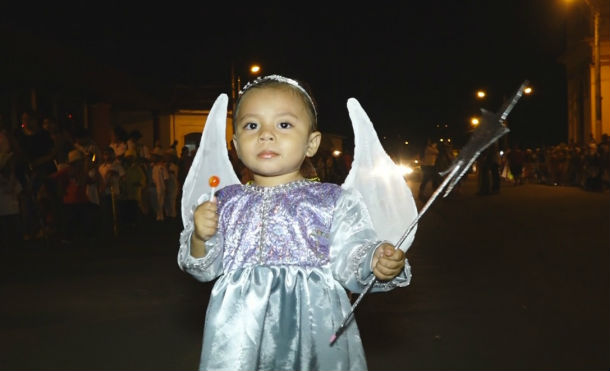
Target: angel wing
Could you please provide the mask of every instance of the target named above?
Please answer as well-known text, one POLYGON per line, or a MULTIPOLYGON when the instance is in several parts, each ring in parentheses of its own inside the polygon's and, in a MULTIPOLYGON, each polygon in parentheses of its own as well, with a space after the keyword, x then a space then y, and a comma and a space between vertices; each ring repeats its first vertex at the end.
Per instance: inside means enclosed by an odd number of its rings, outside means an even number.
MULTIPOLYGON (((418 214, 416 205, 410 189, 397 166, 387 154, 379 141, 377 134, 369 117, 355 98, 349 98, 347 105, 354 132, 354 138, 355 146, 353 163, 348 175, 342 185, 343 189, 357 189, 363 197, 375 228, 380 238, 396 244, 408 226, 414 221, 418 214)), ((401 245, 396 247, 406 252, 414 240, 416 229, 414 227, 401 245)))
POLYGON ((185 227, 194 208, 205 200, 204 196, 209 195, 211 188, 208 181, 210 176, 215 175, 219 177, 220 181, 219 188, 234 184, 241 183, 229 159, 226 141, 227 110, 228 98, 226 94, 220 94, 214 103, 207 118, 201 138, 200 144, 184 182, 181 204, 182 220, 185 227))

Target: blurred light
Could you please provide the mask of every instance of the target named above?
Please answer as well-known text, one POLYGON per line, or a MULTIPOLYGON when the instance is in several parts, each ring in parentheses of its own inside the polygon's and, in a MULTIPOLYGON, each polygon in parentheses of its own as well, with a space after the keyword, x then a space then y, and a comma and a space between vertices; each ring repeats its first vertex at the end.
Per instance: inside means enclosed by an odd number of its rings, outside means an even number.
POLYGON ((450 144, 451 140, 449 137, 447 140, 450 144))
POLYGON ((523 91, 524 93, 524 94, 528 95, 532 93, 533 91, 532 87, 528 86, 529 87, 525 87, 523 91))
POLYGON ((502 156, 504 155, 504 151, 502 150, 501 149, 499 153, 501 157, 502 156))
POLYGON ((477 126, 480 123, 478 118, 476 117, 472 117, 470 121, 473 126, 477 126))
POLYGON ((72 114, 70 113, 68 113, 67 117, 70 119, 72 119, 72 114))
POLYGON ((445 140, 442 138, 441 137, 439 141, 442 142, 445 140))
POLYGON ((407 145, 410 143, 407 141, 403 142, 407 145))
POLYGON ((257 74, 261 72, 261 68, 260 66, 255 64, 250 67, 250 72, 254 74, 257 74))
POLYGON ((332 154, 333 154, 334 157, 338 157, 340 156, 342 152, 338 150, 334 150, 332 154))
POLYGON ((397 165, 402 176, 406 176, 411 174, 415 171, 410 166, 401 164, 399 164, 397 165))
POLYGON ((478 90, 476 93, 476 95, 478 99, 482 99, 486 97, 486 92, 482 90, 478 90))
POLYGON ((414 163, 417 164, 420 162, 418 160, 414 160, 414 163))

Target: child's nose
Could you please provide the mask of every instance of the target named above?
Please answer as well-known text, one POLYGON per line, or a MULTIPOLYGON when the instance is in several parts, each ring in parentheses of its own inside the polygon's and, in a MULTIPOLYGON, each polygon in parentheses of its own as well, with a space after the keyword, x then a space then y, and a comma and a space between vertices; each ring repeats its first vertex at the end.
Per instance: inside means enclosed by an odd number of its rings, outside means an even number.
POLYGON ((267 128, 263 127, 261 131, 259 133, 259 141, 273 141, 275 138, 273 131, 267 128))

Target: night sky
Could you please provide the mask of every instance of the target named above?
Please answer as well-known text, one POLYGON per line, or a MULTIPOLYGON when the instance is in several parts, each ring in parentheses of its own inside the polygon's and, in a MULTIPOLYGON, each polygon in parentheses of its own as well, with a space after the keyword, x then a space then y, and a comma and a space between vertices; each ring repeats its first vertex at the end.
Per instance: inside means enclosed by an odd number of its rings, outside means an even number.
POLYGON ((218 86, 218 93, 229 93, 230 65, 234 64, 243 81, 250 80, 246 66, 255 62, 262 66, 264 74, 277 73, 300 79, 308 83, 318 103, 322 130, 348 136, 353 135, 345 103, 349 97, 357 98, 372 120, 380 136, 388 138, 388 148, 409 139, 415 149, 428 137, 451 136, 458 145, 468 137, 468 119, 482 107, 496 111, 526 78, 533 86, 534 94, 523 98, 509 116, 510 140, 528 146, 558 143, 567 139, 565 71, 559 60, 564 48, 566 8, 562 0, 465 1, 377 2, 386 6, 349 4, 332 11, 324 6, 332 3, 284 2, 282 7, 263 8, 254 1, 252 5, 212 6, 207 1, 200 4, 164 2, 158 5, 133 5, 83 2, 66 9, 54 4, 4 12, 2 22, 17 30, 21 29, 91 56, 100 62, 129 73, 150 88, 175 84, 218 86), (488 100, 476 101, 474 93, 481 87, 488 92, 488 100))

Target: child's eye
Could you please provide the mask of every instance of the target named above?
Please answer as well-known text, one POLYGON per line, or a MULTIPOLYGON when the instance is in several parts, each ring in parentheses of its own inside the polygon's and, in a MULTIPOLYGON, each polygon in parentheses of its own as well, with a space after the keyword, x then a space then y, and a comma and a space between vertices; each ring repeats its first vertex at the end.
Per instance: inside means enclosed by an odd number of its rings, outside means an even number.
POLYGON ((282 122, 278 124, 279 127, 283 129, 286 129, 292 127, 292 124, 291 124, 287 122, 282 122))
POLYGON ((258 126, 258 124, 253 122, 248 122, 242 127, 246 130, 253 130, 257 128, 258 126))

